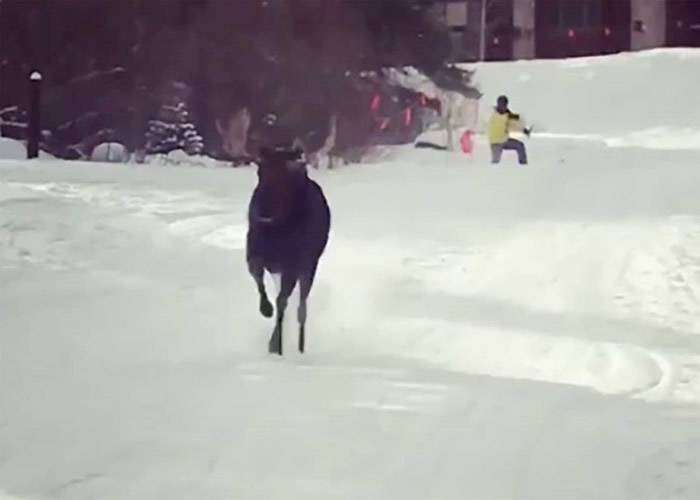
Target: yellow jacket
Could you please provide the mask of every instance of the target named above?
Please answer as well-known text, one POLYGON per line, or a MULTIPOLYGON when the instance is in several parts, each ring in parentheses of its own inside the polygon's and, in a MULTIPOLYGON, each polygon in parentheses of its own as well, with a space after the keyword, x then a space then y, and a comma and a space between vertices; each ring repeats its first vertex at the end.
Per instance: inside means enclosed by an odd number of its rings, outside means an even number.
POLYGON ((520 120, 519 115, 507 111, 502 113, 498 111, 494 111, 488 123, 488 132, 489 142, 492 144, 504 144, 509 138, 510 132, 514 130, 524 130, 524 127, 520 120))

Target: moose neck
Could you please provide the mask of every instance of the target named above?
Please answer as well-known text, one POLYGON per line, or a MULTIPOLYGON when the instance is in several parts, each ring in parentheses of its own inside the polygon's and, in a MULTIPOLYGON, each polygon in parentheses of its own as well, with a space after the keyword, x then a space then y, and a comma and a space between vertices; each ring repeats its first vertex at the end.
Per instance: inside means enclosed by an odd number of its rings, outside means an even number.
POLYGON ((261 187, 258 209, 256 217, 257 222, 264 227, 277 228, 282 228, 286 226, 293 225, 300 212, 300 208, 303 203, 303 192, 304 184, 296 181, 296 179, 287 179, 286 183, 277 183, 261 187))

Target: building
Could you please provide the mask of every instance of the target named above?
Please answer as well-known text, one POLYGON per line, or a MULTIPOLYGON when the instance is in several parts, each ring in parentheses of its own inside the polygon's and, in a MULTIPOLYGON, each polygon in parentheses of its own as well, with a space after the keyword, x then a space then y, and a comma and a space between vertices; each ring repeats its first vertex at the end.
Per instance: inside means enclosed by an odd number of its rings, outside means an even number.
POLYGON ((485 60, 498 60, 569 57, 604 54, 666 46, 673 47, 685 46, 700 47, 700 0, 443 0, 436 3, 437 12, 451 31, 456 60, 471 61, 481 59, 480 47, 482 26, 486 26, 484 54, 485 60))

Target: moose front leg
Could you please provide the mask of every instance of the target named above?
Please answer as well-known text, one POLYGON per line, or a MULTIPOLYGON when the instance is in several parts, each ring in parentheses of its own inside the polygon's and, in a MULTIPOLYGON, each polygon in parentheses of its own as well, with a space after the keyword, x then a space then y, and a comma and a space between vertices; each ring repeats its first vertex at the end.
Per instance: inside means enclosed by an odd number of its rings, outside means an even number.
POLYGON ((262 315, 267 318, 272 317, 274 312, 273 307, 267 295, 264 282, 264 267, 261 261, 254 259, 249 259, 248 262, 249 271, 255 282, 259 293, 259 310, 262 315))
POLYGON ((295 287, 297 279, 296 276, 282 273, 281 280, 280 290, 276 300, 276 306, 277 312, 275 328, 269 342, 269 352, 283 355, 283 326, 284 316, 289 299, 295 287))

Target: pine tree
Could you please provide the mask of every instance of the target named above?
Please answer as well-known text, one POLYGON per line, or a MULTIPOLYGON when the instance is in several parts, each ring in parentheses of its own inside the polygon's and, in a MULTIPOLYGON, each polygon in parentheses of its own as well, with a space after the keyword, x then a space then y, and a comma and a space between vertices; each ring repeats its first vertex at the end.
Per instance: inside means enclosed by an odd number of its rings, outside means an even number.
POLYGON ((156 119, 149 121, 149 126, 146 136, 146 152, 152 154, 165 154, 180 148, 190 155, 201 154, 204 148, 203 139, 190 119, 186 103, 180 100, 174 100, 174 102, 162 104, 156 119))
POLYGON ((182 102, 182 108, 180 111, 180 116, 181 120, 180 129, 181 139, 180 146, 188 155, 197 155, 201 154, 204 148, 204 142, 202 136, 197 132, 195 125, 189 120, 189 112, 182 102))

